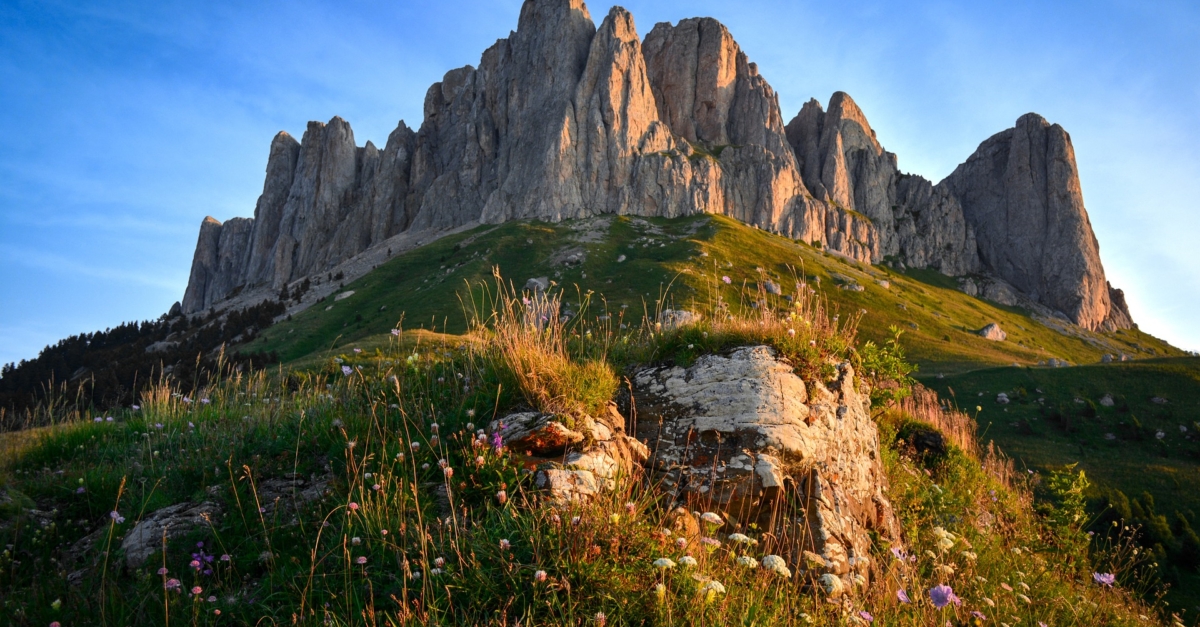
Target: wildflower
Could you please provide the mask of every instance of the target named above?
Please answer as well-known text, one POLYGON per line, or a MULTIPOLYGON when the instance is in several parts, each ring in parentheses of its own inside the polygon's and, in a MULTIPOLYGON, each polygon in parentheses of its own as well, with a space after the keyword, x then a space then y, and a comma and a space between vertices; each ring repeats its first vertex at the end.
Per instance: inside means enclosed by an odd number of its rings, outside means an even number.
POLYGON ((726 284, 731 284, 731 278, 728 276, 722 276, 722 281, 726 284))
POLYGON ((503 448, 503 438, 499 431, 493 433, 491 441, 493 448, 499 451, 503 448))
POLYGON ((1104 573, 1094 572, 1092 576, 1095 582, 1101 586, 1112 587, 1115 582, 1115 576, 1111 573, 1104 573))
POLYGON ((767 570, 785 578, 790 578, 792 574, 785 561, 781 556, 775 555, 767 555, 762 560, 762 567, 767 570))
POLYGON ((574 516, 571 521, 571 525, 575 526, 579 525, 581 522, 581 517, 579 516, 574 516))
POLYGON ((61 627, 61 623, 57 621, 52 621, 49 625, 49 627, 61 627))
POLYGON ((191 589, 192 596, 193 595, 200 595, 203 591, 203 590, 200 586, 196 586, 191 589))
POLYGON ((911 599, 903 588, 897 590, 896 595, 901 604, 907 604, 911 603, 911 599))
POLYGON ((665 600, 666 592, 666 587, 661 583, 659 583, 654 586, 654 594, 658 602, 662 602, 665 600))
POLYGON ((673 560, 664 557, 664 558, 655 559, 652 565, 661 570, 665 570, 675 568, 676 564, 673 560))
POLYGON ((685 555, 679 559, 679 564, 686 567, 695 567, 698 563, 696 559, 689 555, 685 555))
POLYGON ((1012 587, 1006 583, 1001 582, 1000 586, 1005 590, 1010 592, 1014 591, 1012 587))
POLYGON ((195 570, 199 570, 201 568, 201 564, 199 560, 198 560, 193 559, 189 564, 189 566, 195 570))
POLYGON ((950 604, 961 605, 961 600, 953 591, 951 587, 943 584, 930 588, 929 595, 931 600, 937 609, 941 609, 950 604))
POLYGON ((228 562, 231 560, 231 556, 227 554, 223 554, 220 558, 220 561, 224 562, 228 562))
POLYGON ((165 576, 168 572, 168 569, 165 567, 161 567, 163 568, 158 569, 157 574, 161 576, 165 576))
POLYGON ((211 603, 216 602, 217 598, 213 595, 210 595, 206 600, 211 603))
POLYGON ((747 568, 758 568, 758 562, 759 561, 748 555, 742 555, 737 557, 737 566, 744 566, 747 568))
POLYGON ((400 329, 392 329, 391 331, 391 335, 398 337, 401 333, 400 329))
POLYGON ((110 514, 110 518, 118 524, 124 523, 126 519, 122 516, 116 511, 112 511, 110 514))
POLYGON ((108 415, 105 419, 106 422, 113 422, 113 417, 109 416, 108 415))
POLYGON ((201 398, 200 401, 201 403, 206 405, 211 403, 210 399, 206 398, 201 398))
POLYGON ((840 596, 844 590, 844 584, 840 578, 830 573, 826 573, 821 575, 818 581, 827 596, 833 597, 840 596))
POLYGON ((103 418, 98 416, 94 417, 93 421, 97 423, 102 422, 103 422, 103 418))
POLYGON ((952 565, 946 564, 940 564, 934 568, 934 571, 947 577, 954 576, 955 570, 952 565))
POLYGON ((873 622, 873 616, 868 612, 864 610, 857 613, 857 616, 868 623, 873 622))
POLYGON ((351 540, 351 544, 354 546, 358 546, 361 545, 361 538, 359 537, 353 537, 351 540))
MULTIPOLYGON (((476 415, 476 410, 474 409, 468 409, 466 413, 468 417, 472 418, 476 415)), ((468 424, 467 428, 469 429, 467 430, 473 429, 473 425, 469 424, 468 424)))
POLYGON ((609 516, 610 523, 615 525, 619 523, 620 519, 620 515, 616 513, 614 513, 609 516))
POLYGON ((500 550, 508 551, 511 547, 509 540, 505 539, 501 539, 499 543, 500 550))
POLYGON ((594 617, 594 622, 597 627, 605 627, 607 620, 606 615, 602 612, 597 612, 594 617))
POLYGON ((721 546, 721 542, 713 538, 707 537, 702 537, 699 542, 704 545, 710 552, 721 546))
POLYGON ((190 404, 192 401, 189 397, 185 396, 182 397, 182 402, 186 404, 190 404))
POLYGON ((719 526, 724 524, 723 520, 718 514, 711 512, 706 512, 701 515, 701 520, 705 522, 710 524, 719 526))
MULTIPOLYGON (((499 504, 504 505, 507 501, 508 497, 505 490, 501 490, 496 493, 496 498, 499 504)), ((578 520, 577 516, 573 522, 578 520)))
POLYGON ((1023 594, 1017 594, 1017 598, 1026 603, 1026 604, 1030 604, 1032 602, 1030 598, 1027 596, 1023 594))
POLYGON ((971 611, 971 616, 981 621, 986 621, 987 617, 983 614, 977 610, 971 611))
POLYGON ((973 562, 977 560, 977 553, 970 551, 962 551, 962 556, 966 559, 973 562))
POLYGON ((341 372, 342 371, 344 376, 348 376, 352 374, 352 370, 349 366, 345 365, 344 364, 341 368, 341 372))
POLYGON ((556 526, 561 524, 561 517, 556 513, 551 515, 551 522, 556 526))
POLYGON ((443 469, 444 474, 447 479, 451 478, 453 475, 453 468, 447 467, 443 469))
POLYGON ((1030 588, 1026 583, 1022 582, 1018 582, 1018 586, 1022 588, 1024 590, 1029 592, 1030 588))
POLYGON ((477 456, 475 460, 476 465, 479 466, 483 466, 485 462, 485 459, 481 456, 477 456))
POLYGON ((745 544, 753 546, 758 544, 757 540, 755 540, 741 533, 735 533, 728 536, 728 540, 734 543, 741 544, 745 544))
POLYGON ((415 453, 415 452, 419 451, 420 447, 420 443, 416 441, 413 441, 410 445, 411 450, 415 453))
POLYGON ((544 582, 547 577, 546 571, 542 570, 537 570, 534 574, 534 581, 538 583, 544 582))
POLYGON ((627 514, 631 516, 635 513, 636 505, 632 502, 627 502, 624 507, 627 514))
POLYGON ((349 509, 353 511, 357 511, 359 508, 359 504, 355 502, 350 502, 348 506, 349 509))
POLYGON ((682 549, 687 546, 687 541, 685 537, 680 537, 675 540, 676 548, 682 549))
POLYGON ((181 586, 181 582, 177 579, 172 578, 164 582, 164 589, 169 591, 172 590, 178 590, 181 586))
POLYGON ((706 602, 711 603, 718 594, 726 594, 726 589, 722 584, 714 580, 710 580, 703 585, 699 590, 700 594, 704 596, 706 602))
POLYGON ((76 489, 76 493, 78 494, 82 494, 86 492, 86 488, 82 486, 81 486, 76 489))
POLYGON ((159 430, 162 430, 164 427, 165 426, 161 423, 155 423, 154 427, 159 430))
POLYGON ((865 587, 867 583, 866 579, 863 575, 859 573, 855 573, 852 578, 854 583, 858 587, 865 587))
POLYGON ((381 490, 381 485, 379 484, 373 484, 372 486, 372 490, 375 491, 377 491, 381 490))

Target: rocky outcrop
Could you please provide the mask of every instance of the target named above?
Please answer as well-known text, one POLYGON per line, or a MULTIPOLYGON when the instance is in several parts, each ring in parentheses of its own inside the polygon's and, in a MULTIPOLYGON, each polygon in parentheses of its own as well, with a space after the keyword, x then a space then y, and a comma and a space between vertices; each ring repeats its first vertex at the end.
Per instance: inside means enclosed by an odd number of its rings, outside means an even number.
POLYGON ((564 504, 594 496, 620 478, 628 478, 639 472, 650 453, 644 444, 626 434, 624 418, 611 403, 597 416, 562 416, 531 411, 511 414, 490 424, 489 429, 502 445, 521 455, 525 464, 536 467, 535 484, 547 492, 551 499, 564 504))
POLYGON ((974 230, 982 265, 1035 300, 1065 314, 1082 328, 1110 330, 1129 326, 1129 312, 1114 304, 1099 256, 1099 248, 1085 209, 1072 144, 1066 131, 1035 114, 1022 115, 1015 127, 997 134, 985 141, 968 160, 957 168, 943 183, 960 202, 964 216, 974 230))
POLYGON ((1120 297, 1107 286, 1082 200, 1069 139, 1060 128, 1026 115, 1015 128, 987 140, 967 163, 939 185, 899 172, 896 156, 883 148, 859 106, 846 93, 834 93, 826 110, 813 99, 785 127, 775 92, 722 24, 708 17, 656 24, 641 41, 631 14, 614 6, 597 28, 581 0, 525 0, 516 31, 484 51, 478 65, 452 70, 426 92, 422 125, 416 133, 401 121, 381 151, 370 142, 359 149, 347 121, 312 122, 299 142, 282 132, 271 143, 265 183, 252 220, 203 221, 183 308, 184 314, 201 311, 243 292, 267 294, 306 277, 320 275, 402 233, 436 233, 474 223, 529 219, 557 221, 611 214, 671 217, 701 213, 721 214, 867 263, 890 260, 954 275, 990 273, 1088 329, 1122 328, 1132 323, 1120 297))
POLYGON ((854 573, 869 575, 871 532, 898 541, 900 530, 886 495, 887 480, 881 465, 879 434, 869 414, 869 395, 861 389, 849 364, 838 365, 839 377, 828 386, 818 382, 806 385, 768 346, 738 348, 728 355, 705 355, 688 368, 673 366, 645 368, 633 376, 638 438, 652 446, 651 466, 657 477, 688 509, 718 512, 726 522, 726 531, 756 529, 778 545, 769 548, 805 569, 804 551, 822 556, 818 568, 851 581, 854 573))

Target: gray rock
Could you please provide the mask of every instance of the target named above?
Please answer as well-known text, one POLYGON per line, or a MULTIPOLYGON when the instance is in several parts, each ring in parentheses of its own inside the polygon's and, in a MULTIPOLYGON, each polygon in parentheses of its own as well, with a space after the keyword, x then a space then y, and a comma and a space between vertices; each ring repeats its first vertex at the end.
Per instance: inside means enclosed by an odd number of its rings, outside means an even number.
POLYGON ((771 280, 767 280, 764 284, 764 289, 767 293, 775 295, 782 295, 782 290, 778 283, 771 280))
POLYGON ((997 323, 990 323, 978 331, 978 334, 983 338, 994 341, 1002 341, 1006 340, 1007 335, 997 323))
POLYGON ((1115 404, 1114 400, 1111 394, 1104 394, 1099 401, 1099 405, 1106 407, 1113 407, 1115 404))
POLYGON ((700 314, 687 310, 678 310, 664 309, 659 316, 659 322, 663 328, 669 329, 695 323, 700 321, 702 317, 700 314))
POLYGON ((1114 360, 1114 356, 1111 354, 1104 354, 1101 358, 1101 363, 1112 363, 1114 360))
POLYGON ((544 276, 542 277, 537 277, 528 279, 524 287, 525 290, 531 291, 537 293, 546 291, 550 286, 549 277, 544 276))
POLYGON ((136 524, 126 535, 122 541, 121 547, 124 552, 126 565, 130 568, 140 568, 153 553, 162 549, 164 534, 168 540, 185 535, 196 527, 216 524, 221 509, 215 503, 207 502, 197 504, 185 502, 165 507, 151 513, 136 524))
POLYGON ((839 376, 828 388, 820 382, 807 385, 766 346, 735 349, 729 356, 705 355, 688 368, 670 367, 645 368, 633 376, 633 391, 638 409, 637 437, 654 444, 653 467, 658 479, 676 491, 678 500, 721 514, 731 528, 755 523, 762 532, 785 538, 806 538, 821 557, 822 569, 848 579, 852 573, 867 574, 872 530, 886 539, 899 539, 899 528, 884 492, 887 481, 880 464, 878 432, 868 413, 869 397, 859 386, 848 363, 839 366, 839 376), (801 497, 810 514, 801 522, 785 512, 784 495, 801 497))

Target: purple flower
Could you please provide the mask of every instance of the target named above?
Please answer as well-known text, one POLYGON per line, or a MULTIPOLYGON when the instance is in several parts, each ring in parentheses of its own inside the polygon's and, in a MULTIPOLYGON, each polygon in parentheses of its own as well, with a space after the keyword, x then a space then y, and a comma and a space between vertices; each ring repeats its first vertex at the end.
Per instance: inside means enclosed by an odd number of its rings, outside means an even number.
POLYGON ((98 423, 103 422, 103 418, 98 416, 94 418, 94 422, 98 423))
POLYGON ((722 276, 722 281, 726 284, 731 284, 731 278, 728 276, 722 276))
POLYGON ((976 610, 971 612, 971 615, 976 618, 983 621, 987 620, 987 616, 976 610))
POLYGON ((190 398, 186 396, 182 397, 182 402, 186 404, 190 404, 192 402, 190 398))
POLYGON ((161 423, 155 423, 155 425, 154 425, 156 429, 161 430, 163 429, 163 424, 161 423))
POLYGON ((390 333, 394 336, 400 336, 401 332, 399 329, 392 329, 390 333))
POLYGON ((116 511, 112 511, 110 514, 110 518, 116 522, 117 524, 121 524, 125 522, 125 518, 116 511))
POLYGON ((227 554, 223 554, 220 558, 220 560, 224 562, 228 562, 231 560, 231 556, 227 554))
POLYGON ((341 369, 344 375, 347 376, 351 375, 352 371, 352 370, 349 366, 343 365, 341 369))
POLYGON ((1093 579, 1097 584, 1108 587, 1112 587, 1115 582, 1115 575, 1111 573, 1105 573, 1093 572, 1093 579))
POLYGON ((941 609, 953 602, 956 605, 961 605, 961 599, 955 595, 951 587, 943 584, 930 588, 929 595, 931 600, 937 609, 941 609))
POLYGON ((911 600, 904 589, 897 589, 896 595, 899 601, 904 604, 908 604, 911 603, 911 600))
POLYGON ((353 351, 353 352, 357 354, 362 352, 362 349, 358 348, 354 348, 353 351))
MULTIPOLYGON (((497 431, 492 434, 492 446, 498 451, 503 448, 503 439, 499 431, 497 431)), ((503 425, 500 426, 503 428, 503 425)))
POLYGON ((906 558, 906 554, 901 548, 897 547, 892 547, 890 550, 894 557, 903 562, 906 558))
POLYGON ((181 583, 178 579, 172 578, 167 580, 164 584, 164 589, 169 590, 176 590, 181 587, 181 583))
POLYGON ((200 402, 205 405, 210 404, 211 400, 207 398, 203 398, 199 400, 201 401, 200 402))
POLYGON ((131 406, 132 410, 136 411, 140 410, 140 406, 138 405, 133 405, 131 406))
POLYGON ((869 623, 873 622, 873 616, 869 612, 865 611, 860 611, 857 615, 864 620, 869 623))
POLYGON ((109 416, 108 415, 105 419, 106 422, 113 422, 113 417, 109 416))
POLYGON ((164 567, 160 568, 157 572, 160 576, 164 576, 168 573, 168 569, 164 567))
POLYGON ((86 491, 85 487, 81 486, 77 488, 76 493, 78 494, 82 494, 86 492, 86 491))
POLYGON ((367 560, 367 558, 363 556, 361 556, 356 558, 356 564, 361 565, 362 565, 366 564, 367 560))

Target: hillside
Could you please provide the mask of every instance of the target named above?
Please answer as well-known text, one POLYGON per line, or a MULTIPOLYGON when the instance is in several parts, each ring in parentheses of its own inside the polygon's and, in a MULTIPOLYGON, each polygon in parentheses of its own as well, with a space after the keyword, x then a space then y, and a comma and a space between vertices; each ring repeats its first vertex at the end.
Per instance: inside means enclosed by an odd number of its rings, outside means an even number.
POLYGON ((1178 589, 1170 599, 1194 612, 1200 604, 1200 561, 1184 548, 1200 507, 1200 358, 1190 356, 1062 369, 1008 368, 986 369, 941 379, 925 378, 926 383, 977 417, 982 439, 995 441, 1020 464, 1043 472, 1075 464, 1095 483, 1089 494, 1097 521, 1093 528, 1101 532, 1115 519, 1144 526, 1149 534, 1143 545, 1159 554, 1164 578, 1178 589), (998 393, 1005 393, 1010 403, 997 403, 998 393))
POLYGON ((1053 358, 1075 363, 1098 363, 1104 354, 1126 354, 1140 358, 1184 354, 1166 343, 1134 329, 1093 333, 1061 321, 1040 322, 1028 311, 975 298, 957 290, 955 279, 927 270, 900 271, 884 266, 870 266, 719 216, 696 216, 676 219, 617 217, 555 223, 516 221, 451 236, 393 258, 338 293, 354 293, 340 300, 331 298, 269 328, 243 350, 277 352, 285 362, 380 344, 403 317, 403 327, 461 332, 467 327, 468 287, 491 282, 493 267, 520 289, 529 278, 548 276, 577 312, 578 296, 593 291, 591 316, 623 314, 626 323, 639 324, 646 313, 653 317, 660 308, 707 307, 719 297, 732 304, 750 304, 762 271, 766 277, 794 292, 795 281, 808 281, 845 317, 861 314, 860 336, 878 342, 891 337, 889 326, 903 329, 906 353, 926 374, 953 373, 1012 363, 1035 365, 1053 358), (995 321, 1009 334, 1006 342, 984 340, 975 332, 995 321))

